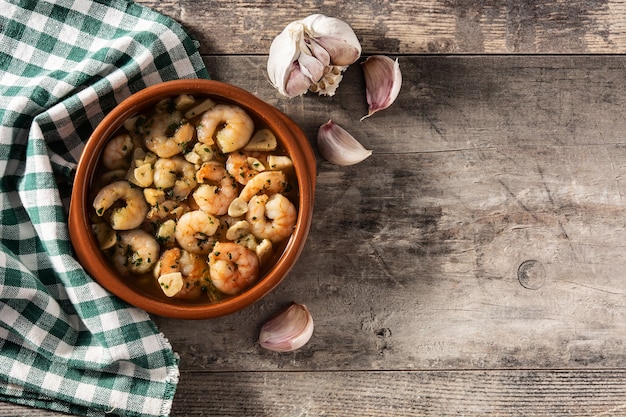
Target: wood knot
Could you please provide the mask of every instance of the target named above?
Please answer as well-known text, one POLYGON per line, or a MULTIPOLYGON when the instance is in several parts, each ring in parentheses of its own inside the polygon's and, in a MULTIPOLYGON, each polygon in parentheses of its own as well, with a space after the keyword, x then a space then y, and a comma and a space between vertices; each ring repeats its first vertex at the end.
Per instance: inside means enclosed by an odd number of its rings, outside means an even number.
POLYGON ((517 272, 518 280, 523 287, 532 290, 540 289, 545 283, 545 269, 541 262, 534 260, 526 260, 520 264, 517 272))

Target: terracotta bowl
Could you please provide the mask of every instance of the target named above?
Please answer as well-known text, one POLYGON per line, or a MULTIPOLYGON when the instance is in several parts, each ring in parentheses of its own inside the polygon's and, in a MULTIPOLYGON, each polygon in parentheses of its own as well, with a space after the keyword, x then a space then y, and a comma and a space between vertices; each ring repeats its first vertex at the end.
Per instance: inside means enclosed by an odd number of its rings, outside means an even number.
POLYGON ((238 311, 254 303, 273 290, 286 276, 296 262, 305 244, 312 219, 315 182, 315 158, 307 138, 295 123, 281 112, 248 92, 231 85, 211 80, 190 80, 171 81, 147 88, 133 95, 114 108, 96 128, 88 141, 78 164, 69 212, 69 230, 72 243, 79 262, 93 278, 109 291, 131 304, 159 316, 184 319, 205 319, 218 317, 238 311), (298 214, 295 229, 273 266, 251 287, 240 294, 217 302, 193 303, 150 295, 131 283, 129 278, 121 275, 99 249, 98 243, 91 230, 90 211, 92 203, 91 187, 104 145, 123 124, 126 119, 141 111, 146 110, 164 98, 173 97, 181 94, 210 97, 217 101, 239 105, 251 115, 257 125, 271 129, 294 163, 298 189, 298 214))

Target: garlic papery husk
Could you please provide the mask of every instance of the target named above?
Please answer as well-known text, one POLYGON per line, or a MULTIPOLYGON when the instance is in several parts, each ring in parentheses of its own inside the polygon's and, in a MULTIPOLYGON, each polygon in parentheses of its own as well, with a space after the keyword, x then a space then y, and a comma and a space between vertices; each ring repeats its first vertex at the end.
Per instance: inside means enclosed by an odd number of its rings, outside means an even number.
POLYGON ((358 141, 344 129, 330 120, 321 126, 318 131, 317 142, 318 149, 323 157, 333 164, 345 166, 352 165, 361 162, 372 154, 372 151, 367 149, 358 141))
POLYGON ((378 111, 385 109, 391 105, 395 100, 400 92, 402 81, 402 76, 399 65, 398 59, 394 60, 386 56, 380 55, 369 56, 363 63, 361 63, 364 74, 366 87, 366 97, 369 108, 368 114, 362 117, 361 120, 371 116, 378 111))
POLYGON ((271 351, 284 352, 292 351, 298 349, 306 344, 310 339, 313 333, 314 325, 312 317, 309 311, 304 304, 293 303, 285 309, 280 311, 265 322, 260 331, 259 338, 259 342, 260 346, 271 351))
POLYGON ((280 93, 288 97, 295 97, 303 94, 310 90, 323 95, 333 95, 342 77, 341 73, 359 58, 361 53, 361 46, 354 32, 347 23, 339 19, 319 14, 313 14, 304 19, 292 22, 274 39, 270 47, 267 69, 270 80, 280 93))

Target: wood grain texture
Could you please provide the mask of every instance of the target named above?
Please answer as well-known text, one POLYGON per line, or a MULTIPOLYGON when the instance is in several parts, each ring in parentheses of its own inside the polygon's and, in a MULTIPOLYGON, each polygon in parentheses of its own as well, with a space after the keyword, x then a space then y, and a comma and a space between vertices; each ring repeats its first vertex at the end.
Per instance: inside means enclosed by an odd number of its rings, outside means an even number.
MULTIPOLYGON (((626 376, 622 370, 570 371, 456 371, 386 372, 254 372, 218 373, 187 372, 183 374, 171 417, 211 416, 230 417, 252 416, 261 417, 290 416, 315 417, 378 417, 382 416, 405 417, 423 416, 510 417, 533 416, 539 417, 572 416, 582 417, 621 416, 626 412, 626 376)), ((7 404, 0 407, 0 416, 62 417, 66 415, 7 404)))
POLYGON ((351 25, 362 44, 364 54, 484 53, 626 53, 626 3, 622 0, 572 0, 568 1, 504 0, 463 0, 377 1, 373 2, 345 1, 300 1, 286 0, 279 4, 269 1, 181 0, 177 2, 155 2, 151 0, 139 0, 144 3, 183 21, 187 29, 201 41, 202 54, 266 54, 273 38, 290 22, 314 13, 321 13, 343 19, 351 25))
POLYGON ((301 125, 313 144, 317 127, 331 117, 375 152, 363 163, 350 167, 336 167, 319 158, 315 215, 310 238, 298 265, 275 293, 243 312, 220 319, 181 326, 175 321, 157 318, 157 322, 182 354, 182 369, 218 372, 253 370, 353 370, 570 368, 621 367, 625 365, 626 310, 623 274, 625 267, 624 177, 626 173, 623 108, 626 103, 624 57, 403 57, 404 88, 393 107, 359 123, 364 110, 362 76, 357 67, 348 71, 336 97, 307 96, 291 100, 280 98, 264 79, 264 58, 242 57, 206 58, 213 77, 240 85, 283 110, 301 125), (308 304, 317 323, 314 337, 306 347, 290 355, 270 354, 256 346, 256 335, 263 319, 292 300, 308 304), (525 261, 536 261, 530 270, 525 261))
POLYGON ((558 415, 593 416, 621 416, 626 410, 626 381, 622 372, 604 371, 581 373, 568 371, 550 372, 532 371, 508 372, 491 371, 479 372, 456 372, 346 372, 341 374, 318 372, 275 372, 218 374, 219 384, 207 385, 200 374, 192 374, 183 387, 189 390, 190 401, 177 403, 172 416, 192 415, 249 416, 341 416, 345 417, 404 416, 554 416, 558 415), (205 395, 214 399, 210 403, 193 401, 205 395))

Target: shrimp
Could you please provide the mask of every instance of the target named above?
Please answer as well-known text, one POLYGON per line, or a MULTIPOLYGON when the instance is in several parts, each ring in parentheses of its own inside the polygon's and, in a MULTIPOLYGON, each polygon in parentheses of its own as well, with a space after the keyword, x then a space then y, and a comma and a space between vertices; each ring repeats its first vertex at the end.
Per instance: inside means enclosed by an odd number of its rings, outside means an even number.
POLYGON ((255 195, 261 193, 269 195, 282 192, 287 187, 287 176, 281 171, 264 171, 253 177, 244 187, 239 196, 243 201, 248 202, 255 195))
POLYGON ((248 203, 253 196, 261 193, 269 195, 282 192, 287 187, 287 179, 285 174, 281 171, 263 171, 252 178, 243 188, 239 196, 234 199, 229 206, 227 213, 233 217, 240 217, 247 213, 249 208, 248 203))
POLYGON ((217 231, 220 223, 218 219, 212 215, 201 210, 196 210, 185 213, 179 219, 175 231, 175 237, 177 242, 181 248, 195 254, 206 254, 211 251, 216 241, 214 235, 217 231))
POLYGON ((122 274, 126 275, 130 273, 137 274, 142 274, 148 272, 154 265, 157 262, 160 248, 156 239, 146 232, 140 229, 134 229, 134 230, 119 232, 117 241, 112 258, 115 266, 122 274))
POLYGON ((250 179, 266 169, 263 163, 256 158, 250 155, 240 152, 229 154, 229 156, 225 165, 229 174, 237 180, 241 185, 246 185, 250 179))
POLYGON ((219 104, 203 113, 197 127, 197 136, 199 141, 207 144, 211 144, 215 141, 223 153, 228 153, 236 151, 244 147, 249 141, 254 131, 254 123, 250 116, 241 108, 237 106, 224 104, 219 104))
POLYGON ((193 192, 193 197, 200 209, 209 213, 217 216, 226 214, 231 203, 238 196, 238 189, 236 181, 231 177, 223 166, 219 163, 211 161, 203 164, 201 168, 197 171, 196 180, 202 184, 193 192))
POLYGON ((173 248, 167 250, 162 254, 153 271, 154 275, 162 286, 164 291, 167 289, 163 287, 168 282, 160 278, 169 274, 180 274, 179 277, 174 276, 174 279, 178 278, 182 281, 180 290, 171 295, 173 298, 182 299, 194 299, 200 297, 210 281, 209 270, 209 266, 206 258, 178 248, 173 248))
POLYGON ((195 177, 195 166, 180 156, 176 156, 172 158, 161 158, 156 161, 154 169, 154 177, 153 181, 155 186, 159 189, 169 190, 169 194, 175 199, 179 201, 185 200, 197 184, 195 177))
POLYGON ((171 100, 166 99, 159 102, 153 115, 142 123, 138 123, 138 131, 143 137, 145 146, 151 151, 161 158, 168 158, 180 154, 185 150, 192 139, 195 131, 194 126, 185 119, 180 111, 176 110, 174 104, 171 100))
POLYGON ((270 196, 264 194, 252 197, 248 205, 248 210, 246 218, 250 226, 251 233, 259 239, 268 239, 273 243, 280 242, 291 235, 296 222, 297 213, 294 205, 291 201, 281 194, 274 194, 270 196))
POLYGON ((129 157, 133 149, 133 142, 131 136, 127 134, 121 134, 108 141, 104 148, 102 156, 102 161, 105 167, 111 170, 128 169, 130 165, 129 157))
POLYGON ((247 288, 259 278, 259 260, 256 254, 252 251, 238 244, 229 242, 220 242, 216 244, 214 249, 209 255, 210 277, 213 284, 218 290, 226 294, 232 295, 240 293, 247 288))
POLYGON ((94 199, 93 206, 98 216, 103 216, 110 209, 109 221, 113 229, 118 230, 128 230, 136 228, 143 222, 148 210, 148 205, 145 200, 141 189, 131 185, 128 181, 120 180, 104 186, 98 193, 94 199), (114 203, 120 200, 124 202, 124 206, 114 206, 114 203))

